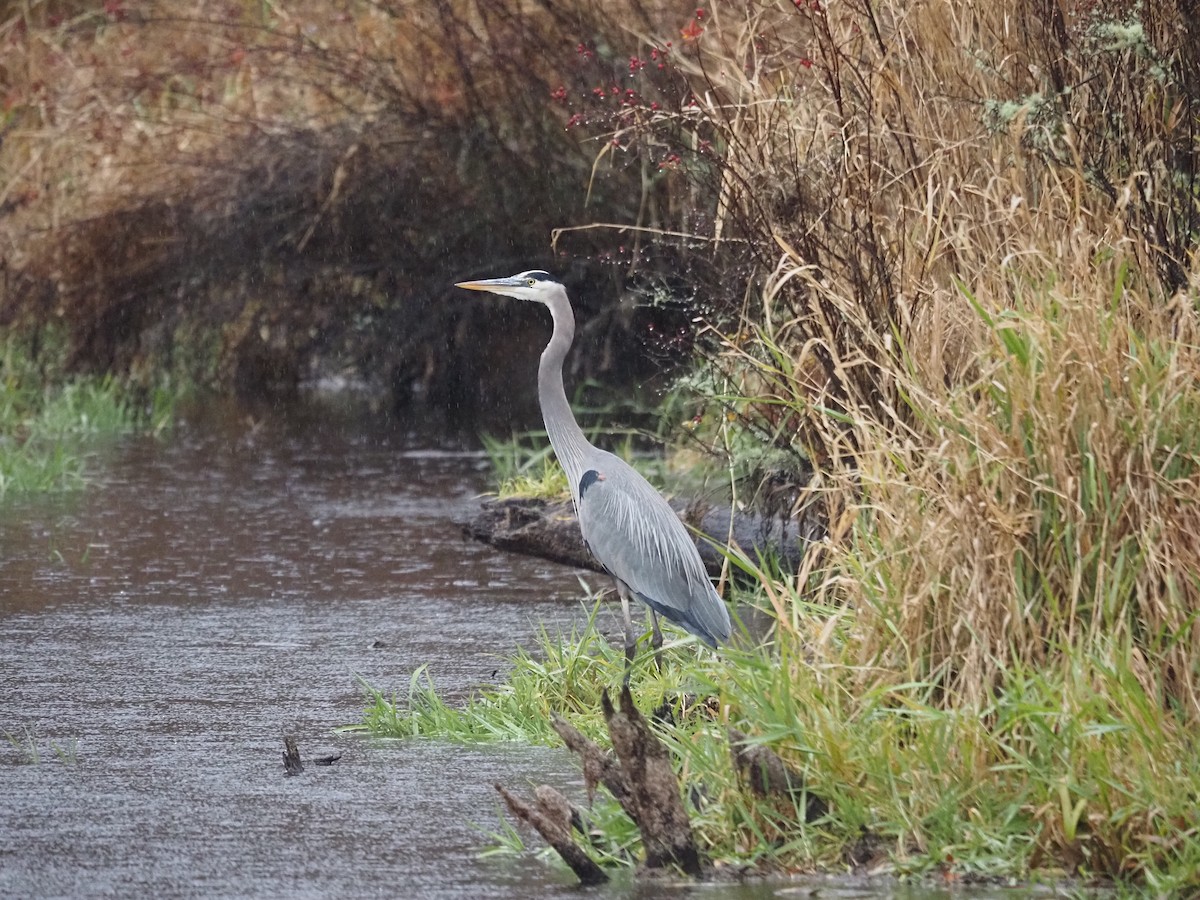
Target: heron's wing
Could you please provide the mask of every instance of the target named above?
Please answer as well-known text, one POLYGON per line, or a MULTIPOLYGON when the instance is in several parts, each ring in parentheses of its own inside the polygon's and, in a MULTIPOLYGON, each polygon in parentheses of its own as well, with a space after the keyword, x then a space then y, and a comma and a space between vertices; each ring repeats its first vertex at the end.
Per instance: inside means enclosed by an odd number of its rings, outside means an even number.
POLYGON ((713 588, 691 536, 662 496, 625 462, 608 453, 600 453, 586 466, 578 488, 578 511, 583 536, 596 559, 651 608, 710 643, 716 645, 729 637, 730 627, 727 609, 713 588))

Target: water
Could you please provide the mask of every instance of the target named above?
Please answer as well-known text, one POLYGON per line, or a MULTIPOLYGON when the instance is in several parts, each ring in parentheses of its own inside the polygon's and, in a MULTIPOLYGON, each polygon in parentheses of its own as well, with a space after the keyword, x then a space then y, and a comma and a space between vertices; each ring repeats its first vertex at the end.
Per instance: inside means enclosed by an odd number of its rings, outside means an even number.
POLYGON ((532 780, 579 781, 564 752, 508 747, 467 749, 417 741, 386 744, 333 736, 331 728, 359 720, 364 700, 358 677, 385 690, 404 689, 414 668, 427 663, 436 685, 452 694, 491 680, 516 645, 531 643, 539 623, 564 631, 583 619, 578 583, 572 571, 502 554, 463 539, 454 519, 470 514, 483 483, 482 461, 475 456, 421 449, 403 434, 375 432, 324 411, 318 420, 254 423, 235 417, 211 419, 166 441, 135 440, 112 450, 101 485, 75 498, 25 502, 10 510, 0 538, 0 663, 3 669, 0 727, 11 739, 0 744, 0 894, 7 896, 392 896, 401 882, 428 896, 466 896, 483 882, 496 897, 570 884, 570 878, 544 866, 480 861, 475 857, 485 838, 470 823, 493 829, 500 820, 491 781, 521 786, 532 780), (297 735, 304 757, 342 752, 337 764, 286 779, 280 757, 284 733, 297 735))
MULTIPOLYGON (((503 659, 544 625, 553 633, 581 625, 586 615, 575 572, 466 541, 454 521, 470 515, 484 481, 484 463, 474 454, 427 449, 427 441, 401 431, 384 431, 329 410, 256 422, 225 410, 162 441, 135 439, 110 449, 99 485, 75 497, 28 500, 8 508, 0 536, 0 720, 0 877, 2 897, 578 897, 572 875, 536 859, 483 859, 478 852, 502 819, 493 781, 520 789, 543 781, 583 795, 578 767, 565 751, 517 746, 462 747, 420 740, 384 742, 333 734, 333 727, 359 721, 364 700, 359 678, 386 691, 405 690, 413 669, 426 664, 438 688, 453 696, 503 676, 503 659), (296 735, 307 764, 302 777, 284 777, 281 756, 284 734, 296 735), (314 756, 342 753, 331 767, 314 766, 314 756)), ((672 888, 713 898, 775 896, 779 885, 672 888)), ((624 879, 596 897, 662 896, 666 888, 624 879)), ((822 896, 874 896, 874 888, 825 882, 822 896)))

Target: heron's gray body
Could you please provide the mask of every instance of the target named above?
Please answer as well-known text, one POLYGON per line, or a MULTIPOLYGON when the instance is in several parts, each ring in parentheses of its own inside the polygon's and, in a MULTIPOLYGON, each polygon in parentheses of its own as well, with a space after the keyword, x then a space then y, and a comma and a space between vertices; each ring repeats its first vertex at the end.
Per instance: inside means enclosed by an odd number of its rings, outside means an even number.
POLYGON ((551 310, 555 330, 541 357, 538 380, 539 399, 547 432, 557 458, 566 472, 584 540, 594 556, 613 577, 624 602, 631 596, 714 647, 729 638, 731 627, 727 609, 710 582, 696 547, 684 526, 662 496, 623 459, 590 445, 571 413, 562 380, 562 364, 574 338, 574 317, 564 288, 545 273, 537 270, 506 278, 464 283, 459 286, 542 302, 551 310))
POLYGON ((582 536, 595 557, 624 588, 650 608, 715 647, 729 637, 730 623, 725 607, 711 583, 689 534, 665 500, 625 461, 603 450, 593 450, 585 462, 586 470, 574 492, 582 536))

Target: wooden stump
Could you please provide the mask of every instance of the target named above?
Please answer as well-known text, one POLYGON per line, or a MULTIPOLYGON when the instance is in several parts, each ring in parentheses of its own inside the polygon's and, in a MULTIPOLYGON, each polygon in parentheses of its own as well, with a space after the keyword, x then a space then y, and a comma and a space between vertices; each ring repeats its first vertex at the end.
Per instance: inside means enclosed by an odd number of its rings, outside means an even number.
POLYGON ((808 791, 802 775, 789 768, 779 756, 767 747, 749 743, 746 734, 730 727, 728 735, 734 768, 745 781, 753 793, 761 797, 774 796, 786 797, 795 803, 804 802, 804 821, 810 824, 828 813, 828 803, 822 798, 808 791))
MULTIPOLYGON (((652 871, 674 865, 691 877, 702 878, 702 863, 681 796, 681 789, 668 752, 634 704, 627 685, 620 694, 620 708, 614 708, 606 690, 602 695, 602 707, 614 750, 606 752, 560 716, 552 716, 552 725, 569 749, 581 757, 590 802, 599 783, 605 786, 639 828, 646 856, 644 866, 652 871)), ((585 832, 581 816, 560 792, 544 785, 535 790, 536 805, 527 804, 497 783, 496 787, 514 816, 535 828, 571 867, 583 884, 597 884, 608 878, 571 835, 572 828, 585 832)))
POLYGON ((646 855, 645 866, 651 870, 674 864, 688 875, 699 878, 702 874, 700 858, 680 793, 680 787, 667 750, 655 736, 633 702, 627 685, 620 694, 620 708, 614 708, 606 690, 602 695, 602 706, 615 753, 630 786, 631 812, 640 830, 646 855))
POLYGON ((582 762, 589 803, 593 802, 596 785, 603 784, 637 824, 636 811, 633 807, 629 782, 619 763, 610 751, 603 750, 567 721, 555 714, 551 718, 551 725, 563 740, 568 749, 580 756, 582 762))
POLYGON ((550 844, 576 875, 583 885, 595 885, 607 882, 609 878, 604 872, 573 839, 570 832, 571 823, 570 804, 560 793, 544 785, 535 790, 535 805, 530 805, 496 782, 495 787, 514 816, 532 826, 550 844))

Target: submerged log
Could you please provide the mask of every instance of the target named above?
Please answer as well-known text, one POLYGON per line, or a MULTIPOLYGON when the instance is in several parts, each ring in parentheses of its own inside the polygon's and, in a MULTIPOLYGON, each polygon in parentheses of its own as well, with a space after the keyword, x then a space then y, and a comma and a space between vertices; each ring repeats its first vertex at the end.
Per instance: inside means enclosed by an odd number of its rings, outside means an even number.
MULTIPOLYGON (((585 548, 571 502, 526 498, 485 500, 478 514, 464 526, 465 532, 475 539, 509 551, 530 555, 581 568, 603 571, 585 548)), ((785 571, 794 572, 800 565, 805 541, 819 534, 814 523, 800 523, 748 513, 735 513, 731 526, 729 510, 714 508, 702 509, 673 502, 673 507, 684 523, 712 539, 697 539, 698 548, 709 574, 717 576, 725 560, 717 548, 731 542, 753 559, 761 554, 775 556, 785 571)))
POLYGON ((608 876, 573 839, 570 832, 570 816, 563 816, 563 804, 569 811, 570 805, 558 792, 546 786, 540 787, 535 794, 537 801, 536 805, 530 805, 508 791, 500 784, 496 782, 495 787, 514 816, 530 825, 550 844, 576 875, 583 885, 596 885, 608 882, 608 876))
POLYGON ((626 684, 620 694, 620 709, 614 708, 606 690, 601 696, 602 707, 615 754, 630 784, 631 800, 646 854, 645 865, 650 870, 676 864, 684 873, 698 878, 702 875, 701 860, 681 797, 679 781, 673 769, 668 751, 654 735, 645 719, 637 709, 626 684))

